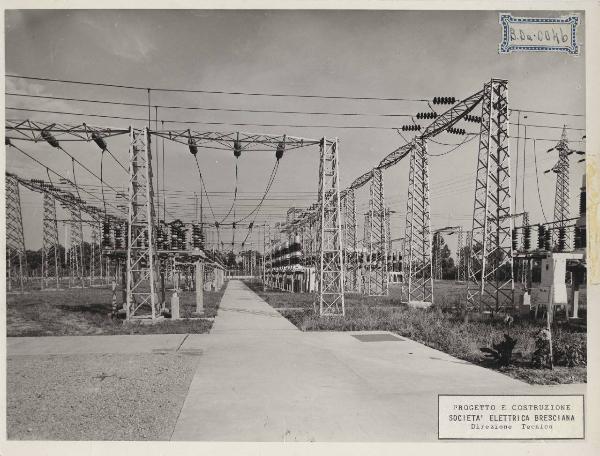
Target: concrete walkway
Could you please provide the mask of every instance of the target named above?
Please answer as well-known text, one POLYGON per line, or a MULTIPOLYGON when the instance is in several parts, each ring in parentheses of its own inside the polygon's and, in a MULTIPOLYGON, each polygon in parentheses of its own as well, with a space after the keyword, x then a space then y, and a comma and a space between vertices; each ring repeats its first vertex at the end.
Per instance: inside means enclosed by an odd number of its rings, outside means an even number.
MULTIPOLYGON (((239 281, 229 281, 202 357, 172 436, 172 440, 211 441, 435 441, 437 437, 437 394, 505 394, 554 392, 550 387, 532 387, 503 375, 465 362, 407 339, 366 342, 354 337, 365 333, 322 332, 302 333, 239 281)), ((187 339, 181 348, 195 348, 200 341, 187 339)), ((577 385, 575 389, 580 391, 585 385, 577 385)))

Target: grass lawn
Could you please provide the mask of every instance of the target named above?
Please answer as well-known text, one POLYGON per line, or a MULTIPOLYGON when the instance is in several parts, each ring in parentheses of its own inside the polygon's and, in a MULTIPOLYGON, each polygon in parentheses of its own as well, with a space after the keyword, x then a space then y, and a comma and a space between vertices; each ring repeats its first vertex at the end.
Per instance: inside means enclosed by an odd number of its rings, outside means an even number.
MULTIPOLYGON (((320 318, 315 303, 315 294, 305 293, 294 294, 277 291, 263 291, 260 283, 245 282, 258 295, 301 330, 306 331, 341 331, 386 330, 411 339, 461 359, 498 370, 508 375, 533 384, 586 383, 586 356, 574 367, 560 365, 562 358, 556 361, 554 370, 533 368, 530 360, 535 349, 535 336, 545 324, 527 319, 517 320, 508 328, 502 320, 492 320, 488 317, 482 318, 473 317, 466 323, 452 314, 431 309, 425 310, 410 309, 401 303, 399 293, 392 288, 389 297, 368 297, 357 294, 347 294, 345 298, 347 316, 320 318), (510 367, 497 368, 488 360, 480 349, 501 341, 506 333, 518 340, 513 353, 513 363, 510 367)), ((585 355, 586 333, 579 329, 561 325, 553 331, 555 354, 570 350, 571 345, 581 347, 585 355)), ((460 290, 453 289, 452 284, 443 284, 448 301, 459 295, 460 290)))
MULTIPOLYGON (((155 334, 206 333, 210 331, 212 320, 186 320, 195 309, 195 292, 181 292, 180 297, 180 315, 183 319, 174 321, 167 319, 156 324, 124 323, 122 319, 112 319, 110 315, 112 306, 112 290, 108 288, 90 288, 80 289, 75 288, 64 290, 33 291, 23 294, 7 294, 7 336, 43 336, 88 335, 141 334, 155 334)), ((204 291, 204 301, 205 317, 214 317, 216 313, 225 287, 218 291, 204 291)), ((117 302, 122 306, 120 290, 117 294, 117 302)), ((167 308, 169 308, 170 291, 167 295, 167 308)))

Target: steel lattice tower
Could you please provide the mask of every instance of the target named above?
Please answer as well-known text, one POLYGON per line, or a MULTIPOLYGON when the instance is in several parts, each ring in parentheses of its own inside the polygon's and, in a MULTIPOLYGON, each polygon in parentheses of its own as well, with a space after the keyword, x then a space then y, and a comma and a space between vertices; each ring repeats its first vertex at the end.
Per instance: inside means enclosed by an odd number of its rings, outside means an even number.
POLYGON ((344 294, 344 269, 342 247, 342 237, 339 183, 338 154, 338 140, 328 141, 323 138, 320 144, 320 163, 318 201, 320 214, 319 215, 318 247, 320 252, 319 277, 319 303, 320 315, 345 315, 344 294))
POLYGON ((384 204, 384 190, 382 170, 378 168, 372 169, 372 177, 370 187, 370 193, 368 219, 366 226, 366 235, 367 247, 370 261, 367 266, 366 276, 366 294, 373 296, 388 295, 387 258, 387 246, 388 242, 386 230, 386 212, 384 204))
POLYGON ((55 282, 57 290, 59 287, 59 282, 60 276, 58 264, 59 264, 59 245, 58 230, 56 214, 56 204, 55 197, 47 193, 43 193, 43 235, 42 258, 42 288, 47 288, 50 281, 55 282))
POLYGON ((406 287, 405 292, 405 301, 410 302, 414 301, 429 303, 433 303, 432 260, 432 247, 430 217, 430 199, 428 159, 425 140, 417 139, 411 149, 407 209, 403 254, 406 287))
POLYGON ((493 79, 484 85, 484 96, 482 102, 482 112, 473 217, 473 229, 470 247, 469 280, 467 290, 467 299, 469 307, 479 307, 480 310, 513 307, 514 282, 513 275, 512 242, 513 219, 511 215, 510 162, 508 127, 508 98, 507 81, 493 79))
POLYGON ((128 214, 127 275, 127 299, 126 303, 127 319, 138 317, 150 317, 154 319, 160 317, 161 310, 158 300, 156 284, 156 269, 157 263, 156 250, 154 194, 153 194, 150 138, 148 129, 138 130, 131 128, 130 133, 129 165, 128 214), (141 315, 141 309, 150 310, 149 314, 141 315))
POLYGON ((556 247, 559 243, 559 229, 564 230, 564 249, 568 249, 570 245, 570 236, 566 228, 567 221, 570 217, 569 196, 569 186, 570 182, 569 169, 569 160, 568 156, 570 152, 567 136, 566 126, 563 128, 561 138, 555 148, 559 153, 558 161, 552 169, 556 174, 556 185, 555 194, 554 213, 555 229, 552 230, 552 245, 556 247))
POLYGON ((345 282, 345 291, 351 292, 357 290, 358 268, 356 225, 356 208, 355 193, 353 189, 350 189, 342 195, 343 221, 343 233, 344 263, 346 267, 345 282))
POLYGON ((6 176, 5 180, 6 190, 6 243, 7 291, 12 291, 13 280, 17 282, 22 292, 24 284, 24 273, 27 267, 24 234, 20 198, 20 192, 18 180, 12 176, 6 176))
POLYGON ((78 207, 70 207, 69 236, 69 266, 71 285, 73 287, 75 282, 80 282, 82 287, 84 287, 84 280, 83 249, 83 231, 81 211, 78 207))

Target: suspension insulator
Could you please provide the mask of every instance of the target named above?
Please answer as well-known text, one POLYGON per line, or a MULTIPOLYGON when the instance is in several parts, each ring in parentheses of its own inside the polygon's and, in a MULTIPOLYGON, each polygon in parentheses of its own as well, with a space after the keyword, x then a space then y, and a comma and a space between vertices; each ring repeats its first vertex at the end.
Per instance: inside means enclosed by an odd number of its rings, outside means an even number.
POLYGON ((12 144, 9 138, 7 137, 5 137, 5 145, 7 146, 11 146, 12 144))
POLYGON ((234 143, 233 152, 234 150, 234 155, 237 159, 238 158, 241 156, 242 148, 241 143, 239 140, 235 140, 234 143))
POLYGON ((91 135, 93 141, 97 144, 99 148, 103 151, 107 150, 107 144, 103 138, 98 134, 94 131, 91 135))
POLYGON ((512 231, 512 249, 513 251, 517 251, 518 245, 518 237, 517 230, 515 229, 513 230, 512 231))
POLYGON ((60 148, 60 146, 59 142, 52 134, 45 130, 41 130, 41 135, 44 140, 49 143, 52 147, 59 148, 60 148))
POLYGON ((190 136, 188 139, 188 146, 190 153, 194 156, 196 156, 198 152, 198 148, 194 139, 190 136))

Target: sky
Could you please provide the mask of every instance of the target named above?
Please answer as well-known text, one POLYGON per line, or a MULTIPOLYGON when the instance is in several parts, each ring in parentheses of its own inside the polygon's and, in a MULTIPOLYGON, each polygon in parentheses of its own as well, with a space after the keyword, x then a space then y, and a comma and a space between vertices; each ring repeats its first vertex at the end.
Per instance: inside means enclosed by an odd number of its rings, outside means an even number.
MULTIPOLYGON (((462 99, 480 90, 490 78, 507 78, 509 86, 511 168, 517 212, 528 210, 533 224, 553 217, 555 174, 545 172, 556 162, 556 152, 546 153, 557 141, 565 124, 572 148, 584 151, 585 117, 528 113, 520 113, 516 109, 585 115, 585 64, 584 23, 578 29, 581 56, 559 53, 498 53, 501 31, 496 11, 192 11, 6 10, 5 23, 6 74, 156 88, 172 88, 216 91, 416 99, 450 96, 462 99)), ((382 117, 373 114, 412 114, 429 110, 426 102, 275 97, 150 91, 152 105, 366 114, 357 116, 257 113, 168 109, 151 110, 165 129, 191 128, 175 121, 221 122, 226 125, 193 125, 193 130, 284 134, 309 138, 338 137, 342 189, 405 141, 394 129, 410 122, 408 117, 382 117), (285 127, 234 126, 230 123, 294 125, 285 127), (376 128, 339 128, 367 126, 376 128)), ((464 138, 444 132, 429 143, 432 227, 456 226, 471 229, 478 137, 456 147, 464 138)), ((284 155, 271 191, 256 220, 256 225, 284 220, 289 206, 307 207, 316 200, 318 181, 318 147, 290 151, 284 155)), ((193 159, 184 145, 166 141, 162 168, 162 143, 157 142, 159 186, 164 178, 168 212, 189 222, 195 218, 194 193, 200 194, 200 184, 193 159)), ((148 91, 36 81, 7 77, 6 92, 13 93, 147 104, 148 91)), ((232 205, 236 159, 231 151, 201 149, 199 160, 216 218, 224 216, 232 205)), ((238 160, 238 216, 253 209, 262 195, 275 160, 271 152, 244 153, 238 160)), ((147 118, 148 108, 5 95, 6 107, 140 118, 147 118)), ((408 183, 408 159, 383 172, 386 204, 393 212, 391 221, 392 239, 403 237, 408 183)), ((116 127, 143 126, 145 122, 6 109, 7 119, 26 119, 116 127)), ((41 248, 41 196, 23 189, 21 195, 27 249, 41 248)), ((71 159, 48 144, 14 143, 66 177, 72 178, 71 159)), ((6 169, 24 177, 47 178, 46 171, 15 149, 6 150, 6 169)), ((64 143, 65 149, 98 175, 102 153, 94 144, 64 143)), ((125 188, 128 176, 112 159, 103 158, 103 175, 107 186, 125 188)), ((585 164, 571 160, 571 212, 577 216, 578 195, 585 164)), ((99 181, 76 164, 76 181, 99 197, 99 181)), ((126 137, 109 138, 108 147, 121 162, 127 163, 128 149, 126 137)), ((357 191, 358 238, 362 237, 362 218, 368 207, 368 185, 357 191)), ((462 122, 458 127, 477 133, 478 125, 462 122)), ((257 246, 263 235, 255 230, 248 239, 257 246)), ((536 11, 535 16, 560 16, 568 13, 536 11)), ((230 241, 232 232, 221 232, 221 240, 230 241)), ((246 230, 236 230, 236 240, 246 236, 246 230)), ((512 11, 514 15, 532 15, 527 12, 512 11)), ((213 218, 205 210, 205 221, 213 218)), ((448 240, 451 250, 456 241, 448 240)))

